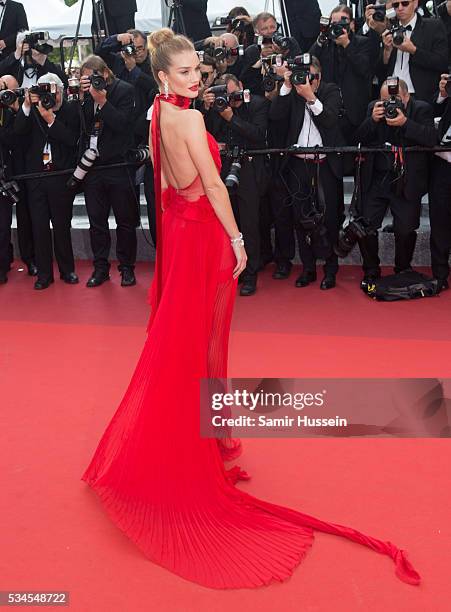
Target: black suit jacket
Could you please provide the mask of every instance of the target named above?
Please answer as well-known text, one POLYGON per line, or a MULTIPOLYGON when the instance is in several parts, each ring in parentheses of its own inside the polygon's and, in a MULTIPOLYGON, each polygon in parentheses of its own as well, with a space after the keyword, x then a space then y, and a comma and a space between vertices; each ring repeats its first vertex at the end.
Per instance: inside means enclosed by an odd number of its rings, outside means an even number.
MULTIPOLYGON (((445 26, 440 20, 433 18, 423 18, 417 13, 417 21, 411 36, 411 40, 417 48, 416 54, 410 55, 409 62, 410 75, 415 91, 415 97, 432 104, 441 74, 447 72, 448 62, 448 44, 445 26)), ((391 54, 387 65, 383 65, 383 48, 377 66, 377 71, 381 84, 388 76, 392 75, 395 67, 398 50, 394 48, 391 54)))
POLYGON ((322 46, 315 42, 310 49, 310 53, 318 58, 321 64, 322 77, 328 83, 336 83, 340 88, 342 94, 345 111, 350 123, 355 126, 359 126, 365 116, 366 110, 371 97, 371 84, 373 73, 371 68, 372 50, 371 42, 367 37, 351 34, 350 43, 346 49, 337 45, 332 41, 322 46))
MULTIPOLYGON (((405 111, 407 121, 402 128, 388 127, 385 121, 374 122, 372 118, 372 112, 375 101, 371 102, 368 108, 367 117, 357 131, 356 136, 361 144, 367 146, 383 146, 387 141, 394 145, 411 146, 419 145, 427 147, 437 144, 437 133, 434 126, 433 112, 431 106, 425 102, 411 98, 405 111)), ((428 171, 428 153, 406 153, 405 160, 405 175, 403 189, 403 195, 406 199, 419 200, 427 191, 428 171)), ((383 153, 368 154, 362 168, 362 192, 366 192, 370 189, 372 182, 376 155, 387 155, 383 153)))
MULTIPOLYGON (((211 36, 211 30, 207 15, 207 8, 208 0, 183 0, 182 5, 182 14, 187 36, 194 41, 198 41, 211 36)), ((181 24, 175 19, 173 30, 178 33, 182 32, 181 24)))
MULTIPOLYGON (((438 143, 441 143, 443 137, 447 131, 451 123, 451 98, 447 97, 441 104, 436 103, 434 106, 434 117, 441 117, 438 127, 437 137, 438 143)), ((438 93, 436 97, 437 100, 438 93)))
POLYGON ((321 15, 321 11, 317 0, 285 0, 285 5, 291 32, 300 31, 305 39, 312 39, 317 37, 319 33, 319 28, 321 15))
POLYGON ((61 170, 75 167, 77 152, 77 145, 80 134, 80 119, 78 103, 74 102, 63 102, 61 109, 55 112, 56 119, 50 129, 36 109, 32 108, 28 118, 21 108, 16 117, 14 128, 16 135, 27 136, 27 143, 25 160, 27 172, 40 172, 43 168, 43 152, 46 141, 51 145, 52 159, 55 170, 61 170))
MULTIPOLYGON (((323 111, 318 115, 312 115, 312 119, 320 134, 324 147, 338 147, 343 146, 345 142, 338 125, 338 117, 341 106, 341 97, 337 84, 321 82, 316 95, 323 105, 323 111)), ((269 116, 271 121, 281 121, 285 120, 288 124, 286 147, 296 144, 303 125, 306 106, 304 99, 296 93, 294 87, 289 95, 275 97, 272 102, 269 116)), ((343 175, 343 166, 341 156, 334 154, 327 154, 327 160, 332 171, 337 178, 341 179, 343 175)), ((286 155, 281 166, 282 171, 291 157, 286 155)))
MULTIPOLYGON (((133 131, 134 103, 134 87, 120 79, 114 79, 113 83, 107 86, 107 102, 99 112, 98 116, 103 122, 103 127, 98 140, 99 157, 96 164, 113 163, 122 161, 125 153, 134 146, 133 131)), ((88 147, 95 120, 94 115, 94 104, 92 98, 88 97, 83 103, 82 107, 86 129, 86 133, 81 142, 80 156, 88 147)))
MULTIPOLYGON (((11 75, 15 77, 21 87, 24 77, 24 68, 22 65, 21 60, 16 59, 13 51, 10 55, 0 62, 0 76, 11 75)), ((48 73, 53 73, 58 75, 66 87, 68 84, 66 75, 62 71, 60 67, 47 59, 46 60, 43 66, 36 64, 37 76, 39 78, 48 73)))
POLYGON ((6 44, 6 48, 1 52, 0 57, 4 58, 16 49, 16 38, 19 31, 28 30, 28 22, 24 7, 21 3, 11 0, 7 0, 5 7, 4 17, 0 31, 0 40, 4 40, 6 44))
POLYGON ((128 14, 137 12, 137 7, 136 0, 104 0, 105 9, 107 13, 113 17, 123 16, 128 14))

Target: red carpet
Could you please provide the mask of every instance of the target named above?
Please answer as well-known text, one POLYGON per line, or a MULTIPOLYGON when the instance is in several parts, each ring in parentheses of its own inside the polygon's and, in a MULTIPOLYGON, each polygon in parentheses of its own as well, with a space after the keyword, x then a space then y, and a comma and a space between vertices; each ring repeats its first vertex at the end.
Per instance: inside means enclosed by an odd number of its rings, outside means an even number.
MULTIPOLYGON (((33 291, 33 280, 15 267, 6 286, 0 287, 1 481, 0 590, 70 591, 71 610, 104 612, 175 611, 349 611, 448 610, 450 597, 451 533, 450 440, 404 439, 246 439, 239 463, 253 478, 238 486, 266 500, 292 507, 326 520, 349 525, 404 548, 424 580, 420 587, 409 586, 396 579, 390 559, 339 538, 317 533, 315 545, 289 581, 255 590, 213 591, 185 581, 150 562, 110 523, 96 498, 80 478, 100 436, 122 397, 145 338, 148 309, 146 298, 153 268, 145 263, 137 267, 138 287, 121 288, 117 270, 112 268, 112 281, 97 289, 84 288, 92 266, 80 262, 78 269, 82 284, 70 287, 58 280, 46 292, 33 291)), ((451 292, 417 302, 385 304, 372 302, 359 291, 360 269, 346 267, 339 273, 337 289, 322 293, 318 284, 302 289, 294 289, 295 270, 288 281, 272 281, 272 266, 260 275, 258 294, 249 298, 237 298, 230 348, 230 375, 245 377, 451 377, 451 292)))

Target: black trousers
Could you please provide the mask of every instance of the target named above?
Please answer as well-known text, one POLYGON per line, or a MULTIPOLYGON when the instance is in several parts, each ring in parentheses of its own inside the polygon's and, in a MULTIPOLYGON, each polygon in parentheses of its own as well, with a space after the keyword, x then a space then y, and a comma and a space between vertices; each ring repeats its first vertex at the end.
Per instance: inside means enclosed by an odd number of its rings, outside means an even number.
POLYGON ((433 156, 431 167, 431 176, 429 194, 429 203, 430 225, 431 230, 430 237, 431 263, 433 276, 442 280, 447 279, 449 272, 449 257, 451 246, 451 163, 437 156, 433 156))
POLYGON ((10 248, 11 229, 12 219, 12 205, 8 198, 0 195, 0 273, 6 274, 10 268, 11 257, 10 248))
POLYGON ((101 171, 94 170, 86 176, 84 184, 85 201, 90 225, 90 238, 94 267, 96 271, 107 274, 110 268, 109 257, 111 245, 111 241, 108 218, 112 208, 117 225, 116 232, 117 243, 116 248, 116 254, 119 262, 118 269, 122 270, 126 268, 134 269, 137 250, 136 221, 136 206, 133 181, 129 176, 126 168, 101 171))
MULTIPOLYGON (((362 196, 361 212, 364 217, 368 219, 373 229, 380 229, 388 206, 393 214, 394 225, 395 253, 395 262, 394 271, 397 273, 410 267, 414 252, 417 236, 416 230, 419 226, 421 209, 421 198, 413 201, 400 196, 395 193, 390 183, 392 179, 389 175, 376 172, 373 176, 373 182, 368 192, 362 196)), ((380 260, 378 254, 378 232, 361 240, 359 244, 363 260, 363 269, 366 274, 375 274, 379 273, 380 260)))
MULTIPOLYGON (((308 213, 311 209, 312 204, 311 189, 312 178, 316 172, 316 163, 292 156, 285 174, 288 191, 288 198, 282 190, 281 195, 273 200, 274 210, 274 220, 276 236, 276 262, 280 264, 290 262, 295 256, 295 232, 298 240, 300 258, 305 270, 314 270, 316 266, 316 259, 314 251, 310 243, 309 235, 302 227, 298 221, 299 212, 308 213)), ((339 229, 343 220, 343 212, 342 183, 333 173, 326 159, 319 167, 319 182, 323 190, 326 205, 325 210, 324 225, 327 231, 328 241, 332 247, 337 242, 339 229)), ((325 261, 324 272, 330 274, 336 274, 338 270, 338 258, 333 251, 325 261)))
MULTIPOLYGON (((243 273, 243 277, 255 277, 260 267, 260 247, 261 243, 260 234, 260 190, 255 168, 254 161, 243 160, 240 175, 240 183, 236 193, 231 195, 231 200, 237 223, 245 241, 245 247, 248 258, 246 268, 243 273)), ((224 178, 227 173, 227 164, 220 175, 224 178)))
POLYGON ((52 176, 49 172, 49 177, 27 181, 27 190, 35 250, 35 261, 38 271, 38 278, 45 281, 53 278, 53 249, 60 274, 68 274, 74 271, 74 259, 71 238, 71 223, 73 210, 74 194, 66 188, 67 176, 52 176), (50 221, 52 225, 53 232, 50 228, 50 221))
MULTIPOLYGON (((125 33, 129 29, 135 29, 135 13, 131 12, 124 15, 116 16, 115 17, 110 14, 108 6, 110 0, 104 0, 105 11, 106 15, 107 23, 110 36, 116 34, 125 33)), ((93 23, 92 25, 95 30, 96 22, 93 16, 93 23)), ((101 18, 101 26, 106 30, 105 26, 102 22, 103 21, 101 18)))
POLYGON ((150 164, 146 164, 144 175, 144 191, 146 200, 149 225, 149 229, 154 246, 156 247, 157 236, 156 235, 156 217, 155 202, 154 179, 154 175, 153 166, 150 164))

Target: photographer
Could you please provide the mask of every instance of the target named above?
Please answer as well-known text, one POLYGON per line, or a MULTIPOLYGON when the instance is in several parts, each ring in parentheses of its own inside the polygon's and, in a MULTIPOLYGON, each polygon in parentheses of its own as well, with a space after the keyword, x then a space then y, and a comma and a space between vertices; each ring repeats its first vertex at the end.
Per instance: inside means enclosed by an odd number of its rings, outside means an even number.
MULTIPOLYGON (((236 146, 240 149, 265 148, 268 110, 268 101, 258 96, 252 96, 249 103, 233 99, 234 94, 243 90, 243 84, 233 75, 228 74, 223 77, 226 91, 213 93, 211 89, 207 89, 204 95, 204 104, 206 109, 205 120, 207 128, 219 142, 224 143, 230 153, 236 146), (228 100, 223 111, 214 110, 219 98, 228 100)), ((242 272, 242 286, 239 294, 246 297, 256 292, 257 274, 260 264, 260 225, 259 211, 261 191, 260 186, 265 181, 265 168, 263 156, 256 156, 251 159, 245 157, 238 159, 241 166, 238 186, 235 193, 230 194, 235 214, 239 218, 238 223, 246 241, 246 249, 248 257, 246 269, 242 272)), ((229 158, 223 160, 221 175, 223 180, 229 175, 233 159, 229 158)))
MULTIPOLYGON (((343 216, 342 181, 343 172, 341 158, 335 155, 316 155, 299 153, 285 158, 281 171, 286 178, 291 204, 279 200, 280 208, 274 211, 277 250, 275 259, 277 264, 275 278, 286 278, 290 271, 295 252, 294 230, 297 235, 303 271, 296 280, 295 287, 305 287, 316 280, 316 259, 325 259, 324 274, 320 287, 325 290, 335 287, 338 268, 338 259, 332 249, 337 239, 343 216), (314 228, 310 222, 314 214, 316 219, 314 228)), ((286 121, 288 125, 287 146, 297 145, 304 147, 343 146, 343 138, 337 125, 341 101, 338 86, 323 81, 320 62, 312 56, 310 65, 299 67, 297 74, 291 70, 285 71, 285 79, 278 96, 271 102, 270 119, 274 121, 286 121)))
MULTIPOLYGON (((451 151, 446 152, 436 152, 431 161, 431 171, 429 191, 429 207, 431 232, 430 236, 431 264, 433 276, 439 280, 441 289, 448 289, 449 257, 451 246, 451 151)), ((436 98, 435 115, 441 117, 438 130, 438 139, 440 144, 451 146, 451 75, 442 73, 439 85, 439 93, 436 98)))
POLYGON ((128 168, 115 168, 104 170, 97 170, 95 166, 123 162, 127 151, 133 148, 133 133, 134 91, 131 85, 114 77, 112 72, 100 57, 91 55, 81 65, 81 92, 83 116, 85 127, 80 150, 81 155, 89 148, 99 151, 97 160, 84 178, 83 186, 90 227, 91 246, 94 257, 94 271, 87 283, 87 287, 97 287, 109 279, 110 264, 108 260, 111 244, 108 218, 112 207, 117 226, 116 231, 117 242, 116 251, 122 278, 121 286, 129 286, 137 284, 134 273, 137 246, 136 227, 136 210, 134 188, 134 181, 128 168))
POLYGON ((230 11, 228 17, 231 21, 227 26, 227 32, 235 35, 238 39, 239 44, 244 46, 245 49, 252 44, 254 44, 254 40, 255 34, 252 20, 247 11, 247 10, 242 7, 237 7, 230 11))
POLYGON ((50 73, 39 78, 37 86, 28 91, 16 119, 14 128, 16 133, 27 137, 26 168, 29 173, 46 173, 45 177, 26 181, 36 255, 37 277, 34 288, 38 290, 46 289, 53 281, 52 232, 55 255, 61 279, 68 284, 78 283, 78 278, 74 271, 74 259, 71 238, 71 223, 74 194, 66 188, 67 176, 52 176, 52 172, 73 167, 75 162, 75 147, 80 131, 78 107, 76 103, 68 103, 63 99, 64 84, 58 76, 50 73), (49 229, 52 222, 53 232, 49 229))
MULTIPOLYGON (((6 181, 11 175, 26 173, 25 154, 27 146, 26 138, 18 137, 14 132, 14 125, 17 114, 20 109, 20 100, 17 80, 12 75, 4 75, 0 80, 0 137, 3 158, 2 165, 6 167, 6 181)), ((23 262, 27 267, 29 276, 36 276, 37 272, 35 261, 32 226, 25 181, 18 183, 19 190, 17 194, 16 208, 17 234, 20 256, 23 262)), ((7 232, 9 241, 11 222, 7 223, 8 207, 10 203, 7 198, 1 211, 3 215, 0 224, 3 228, 0 232, 7 232)), ((9 244, 10 255, 8 262, 13 260, 13 245, 9 244)), ((0 271, 5 270, 4 264, 0 263, 0 271)), ((1 235, 5 237, 6 233, 1 235)))
POLYGON ((250 90, 252 94, 264 95, 264 91, 262 85, 262 58, 275 54, 279 54, 285 57, 294 57, 300 54, 301 50, 297 41, 292 37, 283 37, 278 30, 278 25, 275 17, 269 13, 264 12, 257 15, 254 20, 254 27, 256 39, 256 43, 247 48, 243 59, 241 72, 238 76, 246 88, 250 90))
POLYGON ((417 237, 416 230, 420 223, 421 198, 427 192, 428 170, 428 157, 426 153, 403 153, 403 147, 418 145, 427 147, 436 145, 436 137, 432 109, 427 103, 412 98, 404 81, 394 77, 385 82, 381 87, 380 100, 371 102, 368 109, 367 117, 358 130, 357 136, 362 145, 382 147, 388 143, 395 148, 394 152, 368 154, 361 170, 361 190, 362 194, 360 214, 368 221, 371 231, 359 243, 363 259, 364 284, 380 277, 377 230, 381 227, 388 206, 392 212, 394 221, 395 253, 395 274, 410 269, 417 237))
POLYGON ((4 0, 0 5, 0 58, 2 59, 14 51, 16 43, 17 34, 21 31, 28 30, 28 22, 24 7, 21 3, 10 0, 4 0))
POLYGON ((371 63, 371 45, 367 38, 354 33, 354 23, 351 9, 345 5, 340 5, 332 10, 330 17, 330 25, 325 33, 320 33, 317 42, 310 48, 310 53, 319 59, 322 67, 322 75, 324 80, 329 83, 336 83, 340 88, 343 100, 344 114, 340 123, 343 134, 348 144, 355 144, 354 133, 364 118, 368 104, 371 98, 371 82, 372 78, 371 63))
POLYGON ((240 47, 238 39, 234 34, 229 33, 225 33, 218 37, 217 36, 206 38, 203 45, 204 55, 204 59, 214 60, 217 72, 219 75, 227 73, 237 75, 241 72, 243 64, 243 54, 244 50, 240 47))
POLYGON ((44 33, 34 33, 20 32, 17 36, 17 41, 16 50, 0 62, 0 75, 11 74, 18 82, 20 87, 29 87, 36 84, 39 78, 47 73, 56 74, 67 87, 67 76, 62 72, 61 68, 48 59, 48 54, 52 51, 52 47, 46 43, 43 39, 39 42, 34 42, 36 38, 44 33), (31 39, 31 43, 26 41, 31 39))
POLYGON ((410 94, 415 94, 416 99, 432 103, 441 74, 446 72, 448 63, 448 47, 446 31, 442 22, 438 19, 424 18, 417 14, 418 0, 397 0, 391 4, 395 10, 399 25, 383 34, 383 48, 378 66, 378 74, 380 82, 388 75, 396 76, 405 81, 410 94))

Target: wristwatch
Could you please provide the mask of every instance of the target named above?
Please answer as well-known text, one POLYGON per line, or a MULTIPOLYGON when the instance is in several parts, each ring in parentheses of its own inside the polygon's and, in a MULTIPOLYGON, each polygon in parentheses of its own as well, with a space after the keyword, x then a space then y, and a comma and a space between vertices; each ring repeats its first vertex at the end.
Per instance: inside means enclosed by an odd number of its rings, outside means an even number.
POLYGON ((311 100, 307 100, 306 103, 310 106, 314 105, 316 103, 317 99, 316 97, 315 99, 311 100))

